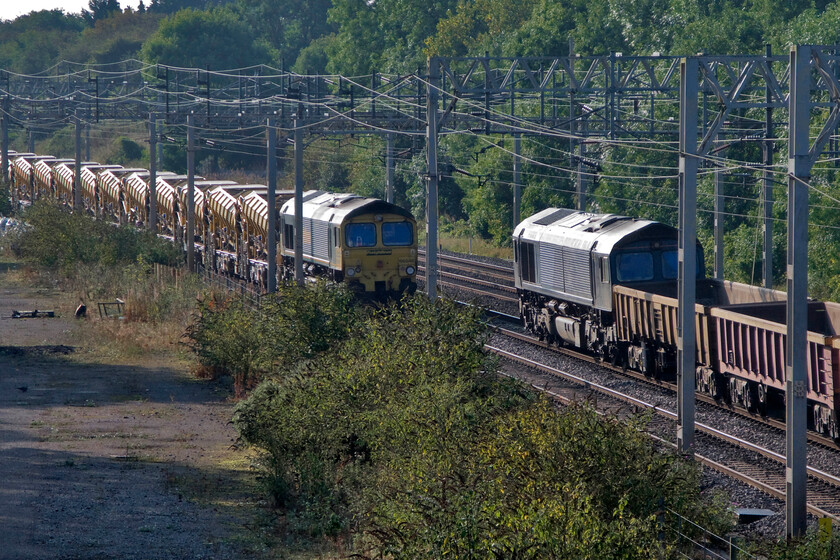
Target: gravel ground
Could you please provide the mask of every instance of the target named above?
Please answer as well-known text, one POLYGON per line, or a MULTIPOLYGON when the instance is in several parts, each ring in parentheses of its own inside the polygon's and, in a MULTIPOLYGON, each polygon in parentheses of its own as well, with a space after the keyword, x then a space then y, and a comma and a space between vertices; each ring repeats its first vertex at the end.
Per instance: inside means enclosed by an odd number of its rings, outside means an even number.
MULTIPOLYGON (((214 559, 257 558, 239 505, 254 511, 251 495, 240 491, 249 476, 245 467, 231 466, 245 461, 230 449, 235 433, 229 422, 232 407, 211 383, 192 380, 182 371, 156 362, 152 356, 141 358, 141 363, 110 365, 74 349, 76 325, 71 310, 58 308, 59 317, 52 319, 5 319, 0 322, 0 475, 0 559, 214 559)), ((51 309, 58 300, 56 294, 8 286, 0 269, 0 314, 7 317, 12 309, 51 309)))

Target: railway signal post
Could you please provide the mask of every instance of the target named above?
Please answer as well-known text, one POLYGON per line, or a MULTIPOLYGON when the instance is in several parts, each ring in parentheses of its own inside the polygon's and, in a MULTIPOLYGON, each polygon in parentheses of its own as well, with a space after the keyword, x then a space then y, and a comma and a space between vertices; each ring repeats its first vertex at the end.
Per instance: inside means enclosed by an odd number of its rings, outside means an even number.
POLYGON ((303 257, 303 222, 302 218, 303 208, 303 150, 302 133, 303 105, 299 103, 293 123, 294 131, 294 162, 295 169, 294 230, 295 272, 295 281, 298 286, 303 286, 304 282, 303 257))
POLYGON ((513 228, 522 220, 520 215, 522 190, 521 177, 521 134, 513 134, 514 151, 513 168, 513 228))
POLYGON ((155 113, 149 113, 149 140, 150 144, 149 157, 149 211, 148 226, 151 232, 155 232, 157 227, 157 198, 156 200, 157 156, 156 146, 157 142, 156 121, 157 117, 155 113))
POLYGON ((394 142, 393 133, 390 132, 386 134, 386 202, 390 203, 394 203, 394 142))
MULTIPOLYGON (((763 275, 763 284, 765 288, 773 289, 773 204, 774 198, 772 180, 773 148, 774 150, 773 135, 773 121, 772 94, 770 84, 768 80, 765 86, 765 140, 762 144, 762 159, 764 167, 762 174, 763 178, 763 275)), ((769 43, 765 51, 765 57, 769 62, 772 52, 769 43)))
POLYGON ((192 114, 187 115, 187 174, 188 178, 187 193, 187 220, 185 237, 187 254, 187 266, 189 271, 195 271, 195 195, 195 150, 194 127, 194 118, 192 114))
POLYGON ((2 182, 5 184, 9 184, 10 180, 9 157, 9 144, 8 131, 9 109, 9 99, 7 95, 3 102, 3 112, 0 119, 0 149, 2 149, 2 160, 0 164, 2 167, 2 182))
POLYGON ((81 177, 81 138, 82 124, 77 109, 74 116, 75 126, 75 156, 74 169, 73 192, 73 208, 75 212, 80 212, 82 208, 81 177))
POLYGON ((429 78, 427 88, 427 128, 426 132, 427 150, 427 186, 426 219, 427 234, 426 243, 426 261, 425 265, 426 275, 426 290, 428 298, 434 301, 437 297, 436 282, 437 278, 438 244, 438 185, 437 142, 438 116, 438 91, 440 76, 440 68, 439 61, 435 56, 428 59, 429 78))
POLYGON ((0 162, 0 166, 2 166, 2 184, 8 184, 9 180, 9 175, 8 171, 9 167, 9 155, 7 129, 7 119, 4 115, 0 121, 0 126, 2 126, 2 131, 0 131, 0 135, 2 135, 2 159, 0 162))

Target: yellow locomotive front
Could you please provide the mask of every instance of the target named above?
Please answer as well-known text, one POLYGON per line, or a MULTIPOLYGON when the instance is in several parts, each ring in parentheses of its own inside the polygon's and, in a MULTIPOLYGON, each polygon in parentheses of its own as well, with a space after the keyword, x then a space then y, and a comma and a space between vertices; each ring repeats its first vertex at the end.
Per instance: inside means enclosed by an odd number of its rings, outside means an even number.
POLYGON ((338 267, 343 273, 343 277, 350 285, 357 284, 364 292, 377 293, 389 292, 400 293, 412 293, 417 288, 415 279, 417 264, 416 235, 416 224, 414 218, 392 213, 375 213, 356 216, 343 225, 343 238, 341 257, 338 267))
MULTIPOLYGON (((303 197, 302 232, 304 269, 309 276, 328 276, 339 282, 346 282, 352 289, 369 294, 390 295, 413 292, 416 288, 417 249, 415 220, 409 212, 395 205, 376 199, 343 193, 329 193, 321 191, 306 191, 303 197)), ((284 265, 290 274, 294 269, 294 199, 282 206, 281 215, 282 241, 280 249, 284 265)))

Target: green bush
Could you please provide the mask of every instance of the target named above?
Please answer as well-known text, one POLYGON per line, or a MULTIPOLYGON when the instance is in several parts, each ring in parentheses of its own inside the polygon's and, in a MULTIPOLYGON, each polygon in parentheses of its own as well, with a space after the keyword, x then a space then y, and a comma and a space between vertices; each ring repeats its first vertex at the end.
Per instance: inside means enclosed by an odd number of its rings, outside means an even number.
POLYGON ((239 297, 217 294, 212 294, 198 300, 198 319, 189 325, 186 335, 189 345, 209 374, 214 377, 226 374, 232 375, 239 385, 246 386, 259 367, 260 339, 256 323, 256 314, 239 297))
POLYGON ((12 246, 17 255, 45 267, 68 271, 78 264, 111 266, 138 263, 156 263, 172 266, 182 263, 182 253, 173 245, 150 232, 127 227, 116 227, 103 221, 79 214, 67 212, 51 202, 39 201, 30 207, 23 215, 23 221, 28 225, 14 241, 12 246))
POLYGON ((0 185, 0 216, 8 216, 12 213, 13 209, 10 197, 9 188, 0 185))
POLYGON ((121 136, 114 140, 110 146, 109 155, 105 158, 105 163, 110 164, 118 164, 127 166, 132 163, 142 164, 148 160, 148 150, 144 148, 134 140, 125 136, 121 136))
POLYGON ((840 557, 840 535, 835 532, 832 537, 818 532, 809 532, 804 538, 788 542, 781 540, 774 542, 760 544, 750 547, 750 552, 755 555, 763 557, 769 560, 833 560, 840 557))
POLYGON ((263 449, 262 477, 276 505, 283 507, 292 528, 309 535, 343 535, 363 557, 420 558, 647 558, 667 553, 668 543, 658 543, 656 517, 661 506, 707 518, 707 506, 697 496, 698 468, 674 455, 661 453, 641 431, 645 418, 627 422, 600 418, 590 408, 579 406, 560 412, 520 384, 498 378, 482 349, 486 334, 478 312, 418 296, 359 321, 347 340, 302 365, 288 362, 279 376, 262 384, 238 406, 233 419, 243 441, 263 449))
POLYGON ((186 336, 201 365, 212 375, 231 375, 240 391, 251 388, 264 377, 278 374, 281 369, 313 357, 329 348, 333 342, 346 337, 355 319, 356 310, 353 297, 343 286, 328 286, 322 283, 306 290, 292 285, 280 285, 277 294, 263 297, 259 309, 251 308, 236 296, 211 296, 199 301, 197 317, 187 329, 186 336))

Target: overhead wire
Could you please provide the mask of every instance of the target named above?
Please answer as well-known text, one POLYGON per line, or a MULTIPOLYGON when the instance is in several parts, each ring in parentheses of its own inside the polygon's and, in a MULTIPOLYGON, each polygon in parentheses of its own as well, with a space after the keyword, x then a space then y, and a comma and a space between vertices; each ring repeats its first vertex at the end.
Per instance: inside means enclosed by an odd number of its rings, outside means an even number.
MULTIPOLYGON (((491 106, 489 110, 477 103, 464 98, 456 98, 452 94, 440 89, 443 101, 448 97, 469 107, 478 109, 494 118, 478 117, 478 121, 488 123, 511 122, 508 133, 541 133, 545 136, 578 141, 588 141, 589 136, 573 135, 534 123, 525 119, 504 113, 491 106)), ((358 107, 378 102, 394 101, 408 107, 420 108, 421 104, 412 104, 409 100, 392 97, 389 92, 402 86, 396 86, 390 90, 382 92, 369 88, 356 77, 329 76, 329 79, 343 79, 352 86, 371 93, 371 97, 360 102, 355 108, 342 112, 327 104, 301 100, 297 102, 309 107, 317 107, 332 112, 335 119, 341 119, 382 132, 404 133, 404 131, 382 127, 372 127, 360 119, 356 119, 351 116, 358 107)), ((262 65, 222 71, 211 71, 146 64, 135 60, 130 60, 115 64, 137 63, 140 67, 111 72, 105 69, 106 65, 96 69, 97 73, 118 77, 125 77, 149 71, 153 68, 162 68, 176 71, 204 73, 210 76, 249 78, 233 72, 247 72, 267 69, 277 73, 254 75, 262 79, 279 78, 294 75, 262 65)), ((520 155, 522 160, 536 166, 541 166, 554 171, 574 175, 580 173, 587 176, 613 180, 646 180, 675 179, 679 174, 637 176, 629 175, 608 175, 596 173, 581 172, 575 168, 554 165, 542 159, 538 160, 532 157, 520 155)), ((147 91, 164 94, 162 90, 145 86, 114 96, 94 96, 83 90, 76 90, 71 94, 56 96, 53 100, 69 101, 76 94, 87 100, 112 104, 141 95, 147 91)), ((612 147, 629 146, 635 149, 652 149, 648 146, 659 146, 656 150, 678 155, 673 142, 644 140, 607 139, 601 141, 604 150, 612 147)), ((243 101, 238 99, 209 99, 192 92, 174 92, 184 98, 179 102, 188 107, 196 107, 205 103, 220 106, 231 104, 243 105, 243 101)), ((729 172, 746 169, 741 165, 748 163, 719 158, 707 154, 699 158, 711 164, 726 162, 723 172, 729 172)), ((228 133, 243 132, 257 127, 234 127, 226 129, 208 126, 196 128, 201 132, 228 133)), ((663 166, 654 166, 624 162, 609 161, 610 164, 631 168, 661 169, 674 170, 675 168, 663 166)), ((831 200, 840 203, 836 198, 812 184, 808 184, 809 188, 831 200)), ((90 67, 60 76, 61 79, 89 73, 90 67)), ((468 134, 487 140, 471 131, 451 131, 442 130, 443 134, 468 134)), ((11 74, 17 76, 48 79, 56 76, 46 76, 44 71, 37 75, 11 74)), ((271 103, 272 98, 255 100, 245 100, 244 104, 271 103)), ((476 115, 453 110, 452 115, 475 119, 476 115)), ((419 75, 411 77, 427 87, 435 87, 419 75)), ((164 106, 162 101, 142 100, 146 103, 158 108, 164 106)), ((740 121, 761 123, 760 119, 752 119, 741 115, 740 121)), ((418 119, 411 112, 396 110, 411 119, 418 119)), ((570 153, 549 146, 550 151, 555 151, 571 157, 570 153)), ((40 103, 44 100, 20 98, 21 101, 40 103)), ((305 124, 306 129, 321 125, 324 122, 305 124)), ((290 132, 293 128, 283 127, 276 127, 277 131, 290 132)), ((755 132, 750 129, 734 129, 729 132, 755 132)), ((713 169, 699 171, 700 175, 715 173, 713 169)), ((665 100, 659 102, 674 104, 674 100, 665 100)), ((403 76, 397 83, 404 83, 407 77, 403 76)), ((537 144, 546 145, 526 136, 531 141, 537 144)), ((509 154, 514 155, 509 149, 500 148, 509 154)), ((55 119, 52 124, 65 121, 59 119, 55 119)), ((420 137, 423 132, 411 133, 420 137)), ((619 105, 617 110, 627 112, 619 105)), ((55 65, 52 69, 59 68, 61 64, 55 65)), ((326 80, 328 76, 317 76, 326 80)), ((754 165, 748 170, 755 171, 754 165)), ((666 124, 672 121, 659 121, 666 124)), ((255 133, 254 137, 258 136, 262 133, 255 133)), ((68 70, 71 63, 67 62, 68 70)), ((782 168, 782 163, 776 166, 782 168)))

